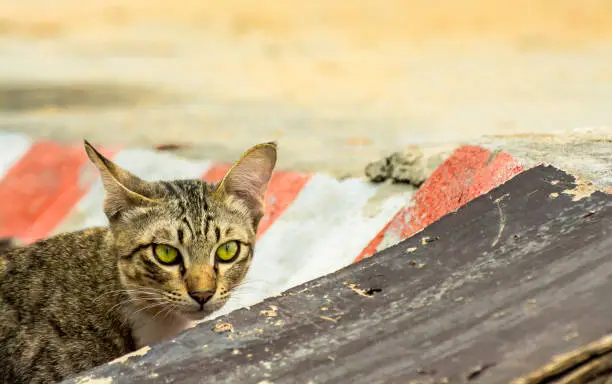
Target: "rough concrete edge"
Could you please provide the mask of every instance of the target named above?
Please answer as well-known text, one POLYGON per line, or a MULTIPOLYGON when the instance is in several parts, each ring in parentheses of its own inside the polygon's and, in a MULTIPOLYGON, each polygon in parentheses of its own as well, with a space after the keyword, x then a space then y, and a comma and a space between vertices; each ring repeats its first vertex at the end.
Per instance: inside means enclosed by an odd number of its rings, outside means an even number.
POLYGON ((491 135, 483 136, 474 143, 490 150, 501 150, 524 162, 527 166, 532 167, 541 164, 550 164, 565 171, 585 183, 591 183, 600 190, 612 194, 612 128, 604 126, 595 126, 556 131, 548 134, 531 134, 491 135))
POLYGON ((364 171, 366 178, 375 183, 387 182, 408 184, 418 187, 457 149, 465 145, 479 146, 495 153, 505 152, 524 164, 527 169, 542 164, 550 164, 571 174, 586 183, 591 183, 603 192, 612 193, 612 128, 605 126, 588 126, 542 134, 525 133, 502 135, 483 135, 478 139, 464 142, 444 143, 425 145, 411 145, 366 164, 364 171), (584 145, 593 144, 593 152, 587 152, 589 149, 575 150, 577 145, 584 145), (608 157, 606 151, 608 145, 610 149, 608 157), (598 154, 595 149, 601 150, 598 154))
POLYGON ((364 169, 365 176, 372 182, 376 183, 387 182, 411 185, 417 187, 421 186, 437 168, 441 166, 458 148, 462 146, 460 143, 444 143, 446 144, 424 145, 412 145, 383 157, 377 160, 369 162, 364 169))

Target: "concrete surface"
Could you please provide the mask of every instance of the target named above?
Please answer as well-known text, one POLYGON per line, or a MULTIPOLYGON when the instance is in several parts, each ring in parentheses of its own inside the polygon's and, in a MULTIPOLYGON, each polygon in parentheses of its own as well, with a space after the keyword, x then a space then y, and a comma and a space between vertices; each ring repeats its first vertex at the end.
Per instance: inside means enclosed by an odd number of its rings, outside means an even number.
POLYGON ((180 153, 191 157, 230 161, 255 142, 274 139, 280 142, 280 168, 331 172, 337 176, 362 175, 365 164, 413 144, 466 141, 484 134, 539 133, 588 125, 612 125, 612 4, 607 0, 519 0, 512 2, 500 0, 376 1, 261 1, 257 2, 180 0, 169 2, 102 0, 75 1, 3 0, 0 15, 0 129, 74 142, 84 137, 108 145, 149 146, 162 143, 182 143, 192 145, 180 153))
POLYGON ((454 152, 460 147, 459 143, 447 145, 436 145, 424 146, 412 145, 402 150, 393 153, 380 159, 367 164, 364 170, 366 177, 371 181, 377 183, 388 181, 394 183, 399 183, 408 184, 418 187, 423 184, 438 167, 454 152))
POLYGON ((543 163, 552 164, 587 182, 593 183, 594 186, 603 190, 612 192, 612 127, 585 127, 567 131, 548 134, 501 135, 484 137, 476 140, 482 146, 494 151, 504 151, 519 159, 528 166, 533 166, 543 163))

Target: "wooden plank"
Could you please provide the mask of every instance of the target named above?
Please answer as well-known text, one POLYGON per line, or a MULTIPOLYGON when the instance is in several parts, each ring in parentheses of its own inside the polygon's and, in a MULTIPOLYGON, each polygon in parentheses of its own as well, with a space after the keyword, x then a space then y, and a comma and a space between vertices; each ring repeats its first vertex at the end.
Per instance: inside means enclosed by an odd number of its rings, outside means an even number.
POLYGON ((67 382, 142 383, 166 382, 195 383, 407 383, 413 381, 421 383, 506 383, 548 362, 553 355, 565 352, 597 339, 610 331, 612 274, 612 197, 602 192, 575 195, 570 192, 589 190, 583 185, 577 188, 573 177, 551 167, 539 166, 524 172, 431 225, 415 236, 360 262, 266 300, 260 304, 233 312, 216 320, 203 323, 171 340, 122 361, 101 366, 67 382), (217 333, 212 328, 220 322, 232 323, 234 332, 217 333))

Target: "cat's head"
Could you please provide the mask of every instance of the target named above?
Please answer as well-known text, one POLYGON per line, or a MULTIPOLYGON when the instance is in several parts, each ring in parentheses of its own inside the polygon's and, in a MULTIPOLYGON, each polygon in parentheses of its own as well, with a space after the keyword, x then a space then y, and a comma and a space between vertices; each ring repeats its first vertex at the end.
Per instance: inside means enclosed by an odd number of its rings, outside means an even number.
POLYGON ((276 162, 276 144, 270 143, 257 145, 245 153, 226 174, 220 183, 212 184, 195 179, 189 180, 147 182, 130 173, 103 156, 85 141, 86 153, 100 171, 106 194, 104 208, 114 239, 120 277, 132 304, 139 310, 161 316, 178 315, 191 320, 201 319, 224 305, 233 289, 241 283, 251 263, 258 224, 264 212, 264 196, 276 162))

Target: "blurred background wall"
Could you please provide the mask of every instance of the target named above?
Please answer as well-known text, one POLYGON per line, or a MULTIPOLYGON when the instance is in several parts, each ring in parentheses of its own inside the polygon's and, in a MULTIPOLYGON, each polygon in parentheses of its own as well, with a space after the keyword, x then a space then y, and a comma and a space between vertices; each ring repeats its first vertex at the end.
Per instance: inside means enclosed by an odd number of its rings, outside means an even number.
POLYGON ((232 1, 3 0, 0 6, 0 128, 63 140, 78 140, 84 136, 98 142, 145 146, 172 141, 192 144, 185 155, 230 160, 255 141, 275 139, 281 141, 281 166, 301 169, 328 170, 339 175, 360 173, 366 161, 412 143, 464 140, 484 134, 541 133, 587 125, 609 124, 612 120, 612 0, 456 0, 306 1, 288 0, 232 1))

